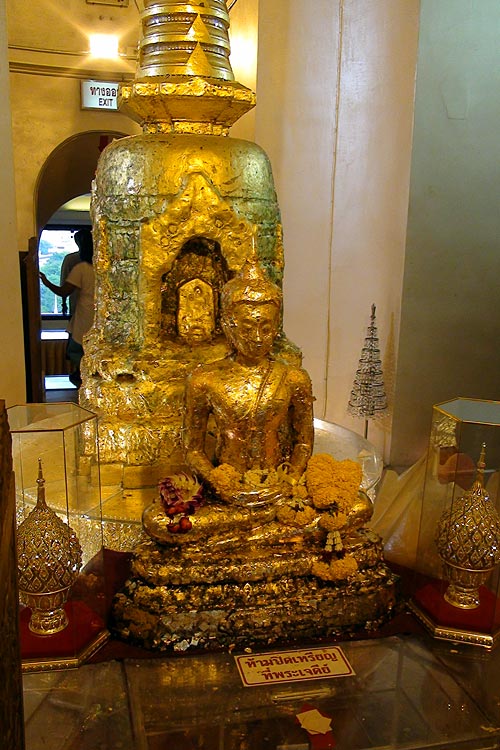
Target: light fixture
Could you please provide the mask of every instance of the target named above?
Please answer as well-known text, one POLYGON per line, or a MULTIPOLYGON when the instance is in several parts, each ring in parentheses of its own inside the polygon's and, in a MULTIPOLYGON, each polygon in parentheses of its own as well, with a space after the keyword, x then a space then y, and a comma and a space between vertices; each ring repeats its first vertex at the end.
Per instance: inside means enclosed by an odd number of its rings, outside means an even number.
POLYGON ((115 59, 119 58, 118 45, 118 38, 116 35, 106 34, 93 34, 89 36, 90 52, 91 56, 96 58, 115 59))

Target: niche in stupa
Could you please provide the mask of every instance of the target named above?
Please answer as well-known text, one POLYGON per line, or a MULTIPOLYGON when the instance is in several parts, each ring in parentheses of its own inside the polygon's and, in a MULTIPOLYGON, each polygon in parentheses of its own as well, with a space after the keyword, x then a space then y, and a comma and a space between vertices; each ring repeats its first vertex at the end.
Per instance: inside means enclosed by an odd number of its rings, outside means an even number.
POLYGON ((161 276, 161 339, 177 340, 188 345, 195 345, 208 342, 221 333, 219 318, 219 300, 222 287, 230 277, 226 262, 222 255, 219 243, 204 237, 194 237, 184 244, 170 271, 161 276))

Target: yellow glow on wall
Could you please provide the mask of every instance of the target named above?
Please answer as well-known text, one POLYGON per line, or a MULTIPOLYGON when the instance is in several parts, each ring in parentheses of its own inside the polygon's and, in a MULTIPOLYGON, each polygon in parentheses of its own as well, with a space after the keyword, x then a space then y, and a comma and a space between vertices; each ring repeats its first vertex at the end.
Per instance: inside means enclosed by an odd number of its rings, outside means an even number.
POLYGON ((230 61, 236 80, 254 89, 255 82, 257 59, 257 49, 255 40, 251 34, 245 35, 242 33, 233 33, 230 40, 231 46, 230 61))
POLYGON ((118 38, 116 35, 104 34, 93 34, 89 36, 90 50, 91 57, 110 59, 115 59, 119 57, 118 46, 118 38))

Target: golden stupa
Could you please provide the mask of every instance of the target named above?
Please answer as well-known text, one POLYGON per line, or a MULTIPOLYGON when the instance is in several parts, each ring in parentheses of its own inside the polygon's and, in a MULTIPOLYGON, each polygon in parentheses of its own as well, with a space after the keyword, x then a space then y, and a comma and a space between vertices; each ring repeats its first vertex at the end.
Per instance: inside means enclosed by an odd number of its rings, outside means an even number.
MULTIPOLYGON (((111 485, 123 481, 125 487, 149 486, 183 464, 181 433, 185 376, 200 362, 222 358, 228 351, 220 326, 219 299, 223 284, 242 267, 254 241, 262 266, 279 286, 283 275, 283 252, 280 216, 269 159, 257 144, 228 137, 229 127, 256 103, 254 93, 235 82, 229 61, 228 14, 223 0, 192 3, 166 2, 146 2, 142 17, 143 30, 136 81, 121 86, 121 108, 143 124, 144 134, 120 139, 109 145, 100 158, 92 193, 96 283, 96 322, 86 341, 80 404, 99 415, 101 480, 111 485)), ((282 334, 277 346, 294 359, 299 355, 282 334)))
POLYGON ((365 528, 372 511, 371 501, 360 491, 361 467, 353 461, 339 462, 327 455, 313 456, 313 396, 309 375, 302 369, 300 352, 286 339, 282 327, 283 244, 279 210, 268 157, 256 144, 228 137, 229 127, 254 104, 254 94, 234 81, 229 61, 228 12, 223 0, 186 3, 167 1, 145 4, 138 70, 134 83, 121 86, 122 108, 143 124, 144 134, 119 140, 106 148, 99 161, 92 198, 96 280, 96 320, 85 346, 81 403, 99 415, 101 477, 112 476, 126 487, 160 484, 158 498, 143 512, 143 527, 149 538, 133 550, 130 579, 115 598, 113 631, 120 637, 159 650, 252 644, 336 634, 377 625, 395 604, 395 578, 384 564, 381 540, 365 528))

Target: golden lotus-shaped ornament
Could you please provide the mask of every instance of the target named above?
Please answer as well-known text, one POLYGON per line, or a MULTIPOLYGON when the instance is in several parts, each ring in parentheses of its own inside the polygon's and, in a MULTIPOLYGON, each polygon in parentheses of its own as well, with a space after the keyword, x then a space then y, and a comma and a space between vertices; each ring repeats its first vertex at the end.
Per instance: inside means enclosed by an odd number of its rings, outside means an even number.
POLYGON ((32 632, 38 635, 51 635, 59 632, 67 626, 68 620, 64 607, 71 588, 78 574, 82 560, 82 550, 78 539, 72 528, 58 517, 45 501, 45 482, 40 459, 37 483, 37 502, 35 507, 20 525, 17 534, 17 545, 19 592, 21 602, 32 610, 29 627, 32 632))
POLYGON ((444 573, 450 584, 444 595, 445 600, 450 604, 461 609, 474 609, 480 605, 479 587, 485 583, 493 570, 500 561, 500 518, 483 485, 484 463, 484 444, 483 446, 475 482, 470 490, 453 502, 452 507, 443 513, 437 527, 435 539, 438 552, 443 562, 444 573))

